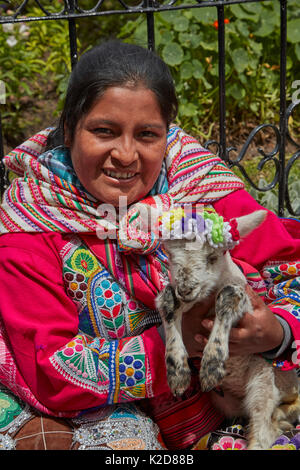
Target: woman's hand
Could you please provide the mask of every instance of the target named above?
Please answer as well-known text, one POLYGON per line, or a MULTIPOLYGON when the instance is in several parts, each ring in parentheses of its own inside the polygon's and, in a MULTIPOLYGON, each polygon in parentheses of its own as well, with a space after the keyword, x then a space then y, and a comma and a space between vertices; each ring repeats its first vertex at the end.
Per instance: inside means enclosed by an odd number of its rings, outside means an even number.
MULTIPOLYGON (((271 350, 277 347, 282 343, 284 335, 282 326, 273 313, 264 303, 260 296, 256 293, 247 284, 246 291, 251 301, 253 308, 253 314, 246 313, 236 327, 232 328, 229 339, 229 355, 246 355, 254 353, 259 353, 271 350)), ((199 346, 194 350, 204 349, 205 344, 213 326, 213 321, 208 319, 202 320, 202 331, 195 335, 195 340, 199 346)))

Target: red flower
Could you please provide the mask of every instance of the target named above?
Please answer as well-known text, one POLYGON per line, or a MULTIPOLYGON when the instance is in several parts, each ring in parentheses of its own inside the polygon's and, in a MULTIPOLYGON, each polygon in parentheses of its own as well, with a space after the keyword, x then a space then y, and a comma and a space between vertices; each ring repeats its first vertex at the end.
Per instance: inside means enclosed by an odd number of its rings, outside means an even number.
MULTIPOLYGON (((216 20, 213 24, 213 26, 216 28, 214 29, 218 29, 219 25, 218 21, 216 20)), ((230 23, 230 20, 227 18, 224 19, 224 24, 226 24, 230 23)))

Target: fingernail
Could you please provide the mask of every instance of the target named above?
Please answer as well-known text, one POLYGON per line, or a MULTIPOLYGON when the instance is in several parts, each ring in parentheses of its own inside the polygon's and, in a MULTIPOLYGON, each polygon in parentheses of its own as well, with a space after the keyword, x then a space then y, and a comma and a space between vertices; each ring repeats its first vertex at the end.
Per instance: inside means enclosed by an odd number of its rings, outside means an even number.
POLYGON ((196 336, 195 334, 195 339, 198 343, 202 344, 200 343, 203 343, 203 339, 202 335, 198 334, 196 336))
POLYGON ((205 319, 205 320, 202 321, 202 324, 204 328, 209 329, 212 327, 213 322, 210 320, 205 319))

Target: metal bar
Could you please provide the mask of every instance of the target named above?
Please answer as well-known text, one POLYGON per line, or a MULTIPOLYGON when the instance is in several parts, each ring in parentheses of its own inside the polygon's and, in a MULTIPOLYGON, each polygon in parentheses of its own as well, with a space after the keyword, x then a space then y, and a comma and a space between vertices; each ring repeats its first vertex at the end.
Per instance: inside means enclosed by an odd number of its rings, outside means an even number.
POLYGON ((280 169, 279 172, 279 181, 278 204, 278 215, 282 217, 284 214, 284 207, 286 192, 285 169, 285 153, 287 129, 286 116, 286 64, 287 42, 287 0, 280 0, 280 29, 281 33, 280 42, 280 117, 279 128, 281 139, 280 143, 279 156, 280 169))
POLYGON ((219 116, 220 134, 219 157, 225 160, 228 158, 226 150, 226 104, 225 87, 226 89, 225 80, 225 35, 224 12, 224 6, 220 6, 217 8, 218 12, 218 38, 219 78, 219 116))
MULTIPOLYGON (((74 18, 70 18, 68 19, 69 31, 69 36, 70 54, 71 64, 72 70, 76 64, 78 59, 77 44, 76 20, 74 18)), ((73 13, 75 10, 75 5, 74 0, 68 0, 68 12, 73 13)))
POLYGON ((72 18, 68 20, 69 28, 69 36, 70 54, 71 64, 72 70, 76 64, 78 59, 77 42, 76 21, 72 18))
POLYGON ((239 4, 244 3, 257 3, 270 2, 275 0, 242 0, 226 0, 222 1, 206 1, 192 5, 190 4, 162 6, 158 6, 153 2, 153 7, 128 7, 128 9, 120 10, 93 11, 89 12, 79 13, 54 14, 46 16, 34 17, 28 17, 22 16, 20 19, 15 16, 9 17, 8 16, 2 17, 0 15, 0 24, 9 23, 25 22, 47 20, 56 20, 60 19, 67 20, 73 18, 81 18, 119 14, 130 14, 154 12, 174 10, 179 10, 210 7, 239 4))
POLYGON ((149 12, 151 13, 147 13, 147 31, 148 49, 151 51, 155 51, 155 33, 154 20, 154 16, 153 12, 149 12))

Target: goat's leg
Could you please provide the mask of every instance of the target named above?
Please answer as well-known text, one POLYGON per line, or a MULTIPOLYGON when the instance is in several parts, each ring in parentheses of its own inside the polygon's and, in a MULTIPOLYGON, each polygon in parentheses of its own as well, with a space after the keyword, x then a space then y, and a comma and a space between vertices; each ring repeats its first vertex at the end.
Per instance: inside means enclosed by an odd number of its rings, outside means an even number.
POLYGON ((249 422, 247 436, 249 450, 264 450, 269 449, 272 444, 281 433, 282 429, 279 424, 279 418, 275 412, 281 400, 280 392, 275 383, 274 376, 274 371, 271 364, 269 364, 262 358, 257 356, 253 356, 249 373, 244 402, 245 411, 249 418, 249 422))
POLYGON ((168 285, 157 297, 156 304, 161 316, 164 327, 166 339, 166 347, 165 356, 166 362, 167 380, 172 393, 176 396, 182 395, 189 386, 191 378, 191 374, 188 362, 188 355, 182 339, 182 330, 181 326, 183 310, 172 286, 168 285))
POLYGON ((207 392, 211 390, 221 382, 225 375, 225 362, 228 358, 229 354, 229 336, 232 326, 240 320, 246 311, 252 311, 252 307, 249 299, 245 292, 244 287, 239 285, 227 285, 221 289, 216 298, 215 311, 215 318, 213 328, 206 346, 203 352, 203 356, 201 361, 200 378, 201 387, 203 391, 207 392))

